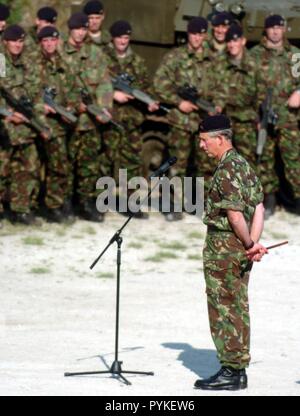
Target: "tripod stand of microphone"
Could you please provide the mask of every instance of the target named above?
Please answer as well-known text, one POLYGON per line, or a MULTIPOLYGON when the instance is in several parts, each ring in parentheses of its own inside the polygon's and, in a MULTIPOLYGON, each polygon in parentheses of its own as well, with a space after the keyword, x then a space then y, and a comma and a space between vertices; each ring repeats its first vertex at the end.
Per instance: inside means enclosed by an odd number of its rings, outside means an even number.
MULTIPOLYGON (((107 374, 118 377, 127 385, 132 385, 122 374, 150 375, 154 376, 154 372, 130 371, 122 369, 122 362, 118 360, 119 340, 119 326, 120 304, 120 283, 121 271, 122 249, 123 238, 122 238, 121 234, 124 229, 132 218, 134 217, 135 213, 131 213, 121 228, 116 232, 102 252, 89 268, 92 270, 107 250, 113 243, 117 242, 117 278, 116 301, 116 314, 115 337, 115 355, 114 360, 109 370, 97 371, 64 373, 65 377, 86 375, 107 374)), ((149 177, 149 179, 162 176, 172 165, 176 163, 177 157, 173 157, 168 160, 156 171, 149 177)), ((144 202, 149 200, 152 192, 159 183, 159 180, 156 185, 149 192, 141 204, 143 207, 144 202)))

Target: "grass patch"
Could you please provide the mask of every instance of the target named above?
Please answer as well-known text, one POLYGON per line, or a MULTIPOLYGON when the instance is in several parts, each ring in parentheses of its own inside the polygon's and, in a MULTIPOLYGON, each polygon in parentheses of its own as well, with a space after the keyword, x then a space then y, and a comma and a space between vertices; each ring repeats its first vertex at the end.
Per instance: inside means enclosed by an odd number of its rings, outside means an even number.
POLYGON ((144 247, 142 243, 132 242, 133 243, 129 243, 128 246, 130 248, 138 249, 142 249, 144 247))
POLYGON ((187 259, 190 260, 194 260, 198 261, 203 259, 201 255, 199 254, 197 255, 188 255, 187 259))
POLYGON ((31 274, 47 274, 51 273, 51 270, 49 268, 43 267, 34 267, 36 268, 32 268, 30 271, 31 274))
POLYGON ((276 232, 270 231, 269 234, 272 238, 280 240, 282 239, 284 240, 288 239, 289 236, 287 234, 279 232, 276 232))
POLYGON ((114 273, 110 273, 108 272, 106 273, 97 273, 95 277, 97 278, 104 279, 110 279, 115 277, 114 273))
POLYGON ((30 236, 22 239, 22 242, 26 245, 44 246, 44 242, 43 238, 35 236, 30 236))
POLYGON ((66 232, 64 229, 57 229, 55 233, 57 235, 55 236, 61 237, 65 237, 67 233, 66 232))
POLYGON ((201 232, 194 231, 194 232, 189 233, 187 237, 191 239, 203 239, 204 236, 203 235, 201 232))
POLYGON ((82 239, 85 237, 82 235, 73 235, 72 238, 75 239, 82 239))
POLYGON ((160 246, 163 248, 173 250, 183 250, 187 249, 187 246, 179 242, 175 241, 173 242, 167 243, 163 245, 161 244, 160 246))
POLYGON ((82 232, 83 232, 89 235, 96 235, 97 233, 95 229, 91 226, 89 226, 85 227, 83 230, 82 228, 82 232))
POLYGON ((152 256, 148 257, 144 259, 145 261, 158 263, 162 262, 167 259, 177 259, 178 257, 175 253, 171 252, 164 251, 156 253, 152 256))

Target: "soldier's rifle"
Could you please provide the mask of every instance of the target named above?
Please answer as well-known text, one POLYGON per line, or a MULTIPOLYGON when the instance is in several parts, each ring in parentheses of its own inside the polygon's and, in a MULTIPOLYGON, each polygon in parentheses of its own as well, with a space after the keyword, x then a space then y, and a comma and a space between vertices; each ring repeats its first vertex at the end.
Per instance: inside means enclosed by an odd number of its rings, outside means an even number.
MULTIPOLYGON (((111 78, 114 90, 121 91, 132 96, 137 100, 147 105, 151 105, 158 102, 148 94, 139 89, 135 88, 132 84, 134 82, 134 78, 127 73, 122 73, 117 76, 111 78)), ((159 103, 159 108, 167 113, 170 112, 170 109, 160 104, 159 103)))
POLYGON ((70 111, 69 111, 64 107, 56 102, 55 101, 55 97, 57 96, 57 92, 55 88, 53 87, 44 87, 43 93, 43 97, 44 103, 48 105, 50 107, 57 113, 65 119, 71 124, 75 124, 77 122, 78 118, 70 111))
POLYGON ((261 161, 261 159, 266 142, 268 133, 269 126, 275 126, 277 122, 278 118, 277 114, 274 111, 272 107, 273 92, 273 88, 268 88, 267 91, 266 97, 264 101, 261 106, 260 129, 259 127, 258 135, 256 151, 257 161, 258 165, 261 161))
POLYGON ((94 117, 100 116, 103 120, 108 122, 110 123, 120 130, 123 131, 125 130, 123 126, 112 119, 110 118, 108 114, 106 114, 105 110, 100 108, 100 107, 93 103, 93 99, 91 95, 86 88, 82 88, 81 90, 81 94, 82 102, 86 105, 87 109, 87 112, 93 116, 94 117))
POLYGON ((29 97, 23 95, 19 98, 15 98, 4 86, 0 86, 0 94, 5 100, 8 106, 14 110, 14 111, 19 113, 23 115, 26 119, 26 123, 38 133, 42 134, 46 137, 50 137, 50 130, 41 123, 36 117, 34 113, 34 109, 33 104, 29 97))
POLYGON ((216 106, 215 108, 214 104, 200 97, 200 95, 197 90, 196 87, 189 84, 184 85, 177 88, 177 92, 178 96, 184 100, 188 101, 195 105, 200 109, 206 112, 206 113, 215 114, 217 113, 216 106))

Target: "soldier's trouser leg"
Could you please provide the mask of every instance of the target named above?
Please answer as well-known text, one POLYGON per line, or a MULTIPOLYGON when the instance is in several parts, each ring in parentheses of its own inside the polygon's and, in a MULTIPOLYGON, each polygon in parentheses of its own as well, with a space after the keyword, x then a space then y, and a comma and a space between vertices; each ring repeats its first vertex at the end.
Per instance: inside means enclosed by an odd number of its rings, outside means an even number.
POLYGON ((96 130, 92 130, 84 132, 78 132, 74 134, 69 143, 69 155, 70 153, 72 163, 74 163, 75 169, 74 176, 76 176, 76 181, 77 187, 76 191, 78 195, 80 203, 96 198, 99 191, 96 190, 96 185, 97 181, 101 176, 101 169, 99 152, 101 147, 101 141, 99 134, 96 130))
POLYGON ((234 136, 233 143, 238 152, 244 157, 255 171, 258 175, 258 169, 256 161, 256 157, 257 135, 256 126, 252 123, 247 122, 245 123, 239 123, 235 122, 233 125, 234 136))
POLYGON ((293 126, 289 129, 284 129, 280 130, 278 144, 281 155, 284 165, 284 169, 285 177, 291 186, 295 198, 300 198, 300 135, 299 130, 297 126, 293 126))
POLYGON ((0 148, 0 214, 3 213, 3 203, 7 188, 7 181, 9 176, 10 158, 10 151, 6 150, 0 148))
POLYGON ((204 267, 208 305, 208 310, 210 326, 212 337, 215 344, 220 362, 222 366, 227 366, 238 369, 242 369, 248 366, 250 361, 250 323, 248 299, 248 285, 251 266, 247 259, 242 245, 232 233, 213 232, 208 233, 203 251, 204 267))
POLYGON ((191 151, 191 133, 179 129, 173 128, 169 134, 168 139, 169 150, 171 155, 177 157, 177 161, 173 168, 175 172, 175 176, 178 176, 183 179, 186 175, 191 151))
POLYGON ((50 209, 55 209, 61 207, 69 196, 71 192, 70 187, 70 163, 68 157, 66 143, 66 137, 60 136, 61 137, 56 137, 46 143, 47 160, 46 175, 46 193, 45 200, 46 206, 50 209))
POLYGON ((12 211, 20 213, 29 213, 33 205, 33 201, 36 201, 40 185, 40 163, 37 151, 34 144, 23 144, 25 145, 14 146, 12 151, 10 171, 11 178, 10 185, 10 206, 12 211))
POLYGON ((276 137, 268 135, 264 148, 260 163, 257 168, 256 171, 262 184, 263 188, 265 194, 273 194, 279 190, 279 180, 275 170, 275 154, 277 139, 276 137))

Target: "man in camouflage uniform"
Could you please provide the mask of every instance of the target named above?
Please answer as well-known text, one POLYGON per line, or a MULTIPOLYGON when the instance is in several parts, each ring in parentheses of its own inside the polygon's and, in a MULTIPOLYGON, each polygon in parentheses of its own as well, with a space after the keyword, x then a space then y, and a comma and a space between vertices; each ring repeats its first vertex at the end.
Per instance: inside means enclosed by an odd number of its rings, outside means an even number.
POLYGON ((7 19, 8 19, 10 15, 10 11, 8 7, 6 5, 0 4, 0 35, 1 37, 6 27, 7 23, 7 19))
MULTIPOLYGON (((148 111, 152 112, 158 109, 158 104, 154 103, 147 106, 137 100, 132 96, 117 90, 114 93, 114 118, 122 124, 125 128, 125 132, 115 129, 111 129, 105 133, 105 142, 107 155, 112 166, 113 173, 116 180, 118 180, 119 169, 127 169, 128 181, 133 177, 142 176, 142 165, 141 152, 142 148, 141 131, 140 127, 145 118, 145 113, 148 111)), ((132 31, 131 25, 126 21, 117 21, 111 26, 110 31, 112 39, 111 43, 103 49, 108 59, 108 64, 111 77, 116 77, 122 74, 126 74, 133 79, 132 84, 136 88, 151 94, 149 76, 145 61, 138 54, 134 53, 130 46, 130 39, 132 31)), ((144 218, 147 216, 140 211, 135 217, 144 218)))
POLYGON ((203 221, 208 227, 203 253, 204 273, 205 277, 209 319, 211 332, 222 368, 218 373, 207 379, 196 381, 195 387, 200 389, 215 390, 239 390, 247 387, 247 377, 245 369, 250 363, 250 324, 248 298, 248 283, 253 261, 260 261, 262 257, 267 251, 262 245, 258 243, 263 229, 264 217, 263 196, 262 187, 259 180, 245 159, 236 152, 231 143, 232 133, 230 121, 224 114, 206 118, 200 127, 200 148, 210 156, 218 159, 218 165, 211 182, 206 205, 206 213, 203 221))
POLYGON ((105 17, 105 13, 103 5, 100 1, 92 0, 87 2, 83 9, 83 13, 84 13, 88 16, 89 20, 88 41, 92 42, 100 46, 107 45, 110 41, 110 35, 108 31, 102 28, 105 17))
POLYGON ((257 166, 256 161, 256 154, 257 132, 256 122, 257 117, 256 82, 256 63, 246 48, 246 40, 243 34, 242 28, 238 25, 234 23, 226 33, 227 53, 216 59, 214 70, 218 76, 218 83, 216 90, 215 104, 223 109, 231 120, 233 124, 234 138, 234 145, 237 150, 251 165, 256 170, 257 166))
POLYGON ((51 26, 55 27, 58 15, 57 11, 54 8, 46 6, 39 9, 36 16, 35 22, 35 26, 31 27, 28 31, 28 35, 26 39, 26 45, 27 49, 34 49, 38 47, 39 43, 38 34, 43 28, 47 26, 51 26))
POLYGON ((230 26, 234 22, 231 14, 225 11, 223 12, 218 12, 213 15, 211 19, 211 23, 212 27, 210 36, 208 38, 207 42, 205 42, 205 46, 209 48, 211 55, 215 58, 220 56, 226 53, 226 39, 225 41, 226 34, 230 26))
POLYGON ((69 33, 68 41, 64 43, 63 50, 64 57, 69 64, 74 70, 80 88, 86 90, 94 104, 98 106, 104 112, 95 117, 90 115, 87 111, 87 106, 81 102, 80 109, 81 114, 75 132, 70 139, 69 148, 69 154, 72 162, 75 181, 75 189, 79 204, 79 214, 86 220, 98 222, 103 221, 104 218, 103 213, 96 212, 96 199, 97 195, 96 186, 97 181, 102 175, 106 173, 105 169, 107 164, 103 154, 102 126, 110 120, 111 116, 110 112, 112 109, 113 91, 108 69, 106 58, 99 47, 91 43, 85 43, 88 30, 88 17, 82 13, 74 13, 68 21, 69 33))
POLYGON ((284 171, 285 177, 292 190, 295 203, 294 208, 296 213, 300 216, 300 146, 298 122, 299 118, 299 108, 293 108, 294 95, 298 96, 299 80, 292 73, 292 69, 293 63, 292 58, 294 53, 299 53, 299 49, 292 46, 285 38, 286 26, 285 21, 280 15, 271 15, 266 18, 265 23, 265 35, 262 39, 260 44, 254 47, 251 52, 256 62, 257 70, 256 80, 257 84, 258 102, 261 103, 265 100, 267 88, 271 88, 273 92, 272 106, 274 111, 278 116, 278 121, 274 128, 270 129, 268 138, 262 156, 260 169, 262 182, 266 196, 265 197, 266 213, 271 216, 275 209, 275 194, 279 189, 279 182, 277 174, 275 170, 275 154, 276 146, 279 150, 284 167, 284 171))
POLYGON ((198 129, 199 122, 206 113, 199 111, 198 107, 191 102, 179 97, 178 92, 178 88, 187 85, 192 86, 196 88, 201 97, 209 101, 213 101, 215 79, 213 61, 208 48, 204 47, 204 43, 207 37, 208 22, 203 17, 196 17, 189 22, 187 27, 188 37, 188 41, 187 45, 175 48, 165 55, 154 77, 154 85, 155 91, 161 101, 174 107, 168 115, 168 118, 173 126, 169 136, 169 142, 170 152, 177 157, 176 170, 176 174, 182 178, 187 175, 188 162, 191 156, 196 160, 198 176, 204 176, 206 186, 214 169, 215 163, 209 160, 207 156, 199 152, 196 145, 195 136, 198 129))
MULTIPOLYGON (((52 137, 45 144, 46 156, 46 181, 45 204, 47 208, 46 215, 49 222, 63 222, 71 213, 69 207, 69 199, 72 195, 72 171, 68 156, 67 145, 67 135, 70 125, 70 123, 49 106, 45 104, 45 112, 47 125, 51 128, 52 137)), ((59 39, 59 32, 54 26, 46 26, 38 32, 38 37, 40 44, 40 49, 34 60, 36 69, 38 71, 42 88, 50 88, 55 90, 55 94, 54 101, 65 108, 75 109, 80 101, 79 92, 73 70, 62 57, 58 51, 59 39)))
MULTIPOLYGON (((35 142, 42 142, 44 139, 40 136, 28 125, 27 120, 23 115, 11 109, 13 114, 3 119, 2 134, 8 134, 10 145, 9 153, 10 161, 9 173, 10 185, 10 206, 12 213, 12 219, 16 222, 20 222, 26 224, 31 224, 35 223, 35 218, 31 208, 36 208, 36 202, 39 189, 39 181, 40 163, 35 142)), ((24 48, 25 31, 19 26, 13 25, 6 28, 3 35, 3 40, 5 48, 6 66, 6 77, 0 81, 2 86, 6 88, 14 97, 18 99, 22 96, 29 98, 38 108, 40 88, 38 75, 32 62, 26 59, 23 52, 24 48)), ((5 100, 0 96, 1 102, 1 106, 9 108, 5 100)), ((41 117, 42 114, 40 107, 39 113, 41 117)))

